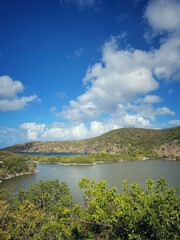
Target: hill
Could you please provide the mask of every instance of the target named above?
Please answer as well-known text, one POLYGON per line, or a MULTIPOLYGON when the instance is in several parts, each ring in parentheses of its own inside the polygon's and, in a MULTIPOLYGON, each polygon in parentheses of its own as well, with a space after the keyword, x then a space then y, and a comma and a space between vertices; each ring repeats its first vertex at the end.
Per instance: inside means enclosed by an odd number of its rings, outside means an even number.
POLYGON ((103 151, 109 153, 127 153, 135 151, 139 151, 147 153, 143 155, 154 154, 172 159, 180 159, 180 126, 171 128, 158 130, 153 129, 131 128, 124 128, 113 130, 95 138, 91 138, 82 140, 64 141, 42 141, 30 142, 19 144, 14 145, 1 150, 6 150, 14 152, 50 152, 55 152, 88 153, 98 153, 99 151, 103 151))

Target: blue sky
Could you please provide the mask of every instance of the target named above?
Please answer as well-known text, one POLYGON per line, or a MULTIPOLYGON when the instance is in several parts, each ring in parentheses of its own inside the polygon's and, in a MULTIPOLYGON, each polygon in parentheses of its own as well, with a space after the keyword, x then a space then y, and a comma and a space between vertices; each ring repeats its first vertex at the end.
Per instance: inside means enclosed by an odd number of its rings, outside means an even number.
POLYGON ((0 0, 0 148, 22 142, 44 140, 66 140, 87 138, 97 136, 113 129, 125 127, 160 128, 166 128, 180 125, 180 112, 179 108, 180 96, 180 0, 128 0, 124 1, 118 0, 25 0, 0 0))

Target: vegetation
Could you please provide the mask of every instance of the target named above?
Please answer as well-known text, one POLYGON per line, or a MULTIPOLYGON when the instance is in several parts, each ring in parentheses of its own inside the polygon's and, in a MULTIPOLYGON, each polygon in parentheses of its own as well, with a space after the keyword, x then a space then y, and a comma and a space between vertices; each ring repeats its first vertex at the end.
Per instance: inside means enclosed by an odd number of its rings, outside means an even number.
POLYGON ((51 163, 72 164, 92 164, 98 162, 115 162, 123 160, 141 160, 145 157, 154 157, 152 158, 158 157, 157 155, 146 153, 148 152, 138 151, 133 151, 129 153, 115 154, 110 154, 103 152, 102 151, 97 154, 86 155, 66 156, 46 156, 42 154, 33 156, 27 154, 25 155, 16 154, 11 152, 5 151, 0 151, 0 181, 4 180, 4 179, 20 175, 36 172, 36 162, 42 163, 45 162, 51 163))
POLYGON ((33 172, 36 170, 36 163, 31 163, 27 162, 26 158, 24 158, 24 156, 17 154, 12 153, 10 152, 0 151, 0 181, 4 180, 6 178, 14 176, 21 174, 25 174, 33 172))
POLYGON ((0 192, 0 239, 37 239, 35 240, 58 239, 102 239, 106 240, 111 239, 151 239, 155 240, 164 239, 180 239, 180 220, 179 216, 180 210, 180 197, 176 196, 177 188, 168 189, 167 184, 163 178, 159 179, 155 184, 152 179, 147 179, 146 184, 146 189, 141 189, 139 185, 134 183, 129 187, 126 180, 123 184, 123 194, 116 193, 116 186, 108 190, 105 180, 98 183, 92 180, 84 178, 79 183, 80 188, 84 188, 84 195, 85 207, 83 208, 79 205, 73 205, 71 201, 71 197, 68 186, 64 183, 60 183, 56 180, 41 182, 34 184, 28 191, 22 190, 15 197, 8 197, 3 189, 0 192))
POLYGON ((131 128, 127 128, 117 129, 104 134, 98 137, 83 140, 67 141, 59 141, 31 142, 20 144, 15 145, 7 148, 5 150, 16 152, 63 152, 84 153, 88 153, 92 154, 97 153, 101 151, 108 153, 131 153, 135 151, 141 152, 145 152, 151 155, 159 155, 162 157, 172 158, 175 159, 180 157, 180 127, 176 127, 167 129, 155 130, 151 129, 131 128))
POLYGON ((52 163, 71 164, 91 164, 100 162, 116 162, 124 160, 143 160, 145 156, 146 157, 157 158, 159 157, 160 159, 160 156, 141 151, 134 151, 129 153, 115 154, 109 154, 102 151, 101 151, 97 154, 84 155, 66 156, 60 156, 62 155, 56 156, 46 156, 42 154, 40 155, 32 156, 27 154, 23 157, 28 161, 33 161, 41 163, 47 163, 45 162, 52 163))

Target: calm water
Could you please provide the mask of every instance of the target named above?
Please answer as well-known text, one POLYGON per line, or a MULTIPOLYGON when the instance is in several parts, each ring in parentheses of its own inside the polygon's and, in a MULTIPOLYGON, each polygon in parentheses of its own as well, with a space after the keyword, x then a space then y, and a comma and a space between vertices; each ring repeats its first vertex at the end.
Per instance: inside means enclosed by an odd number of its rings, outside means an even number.
POLYGON ((23 188, 28 189, 32 183, 36 183, 40 180, 46 180, 59 179, 60 182, 66 182, 70 188, 74 203, 82 203, 83 196, 83 192, 78 186, 78 182, 84 177, 96 180, 97 182, 101 180, 106 180, 108 187, 116 186, 118 192, 122 192, 122 185, 123 179, 127 179, 128 183, 137 182, 140 186, 144 187, 146 178, 150 178, 156 181, 161 177, 165 178, 168 183, 169 183, 170 187, 174 186, 180 188, 180 161, 154 160, 148 160, 144 161, 131 161, 115 163, 108 163, 92 165, 84 166, 64 166, 56 164, 37 164, 39 171, 38 173, 29 175, 21 176, 7 180, 1 183, 0 184, 0 188, 4 187, 8 189, 9 191, 16 192, 23 188))

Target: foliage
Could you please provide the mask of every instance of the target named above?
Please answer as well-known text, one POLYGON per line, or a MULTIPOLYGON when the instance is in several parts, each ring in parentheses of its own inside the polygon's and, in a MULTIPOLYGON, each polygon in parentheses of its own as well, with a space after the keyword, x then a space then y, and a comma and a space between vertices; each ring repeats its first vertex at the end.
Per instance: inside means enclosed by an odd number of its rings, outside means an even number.
POLYGON ((91 164, 101 162, 116 162, 124 160, 142 160, 145 158, 143 157, 154 158, 159 157, 159 156, 142 151, 135 150, 127 153, 115 154, 111 154, 100 151, 99 153, 95 154, 86 155, 66 156, 41 156, 43 155, 30 156, 28 157, 29 161, 35 161, 41 163, 45 162, 52 163, 72 164, 91 164))
POLYGON ((84 193, 86 205, 87 206, 80 219, 81 224, 86 230, 86 236, 89 233, 93 234, 93 237, 97 239, 179 239, 180 235, 180 221, 179 217, 180 209, 180 198, 176 196, 177 189, 174 188, 170 189, 166 188, 167 184, 162 177, 156 184, 150 179, 147 180, 146 185, 146 189, 142 190, 137 183, 131 184, 131 190, 128 186, 127 181, 124 181, 124 194, 117 194, 115 186, 111 189, 107 189, 106 182, 104 181, 97 183, 88 179, 83 179, 79 184, 80 187, 86 189, 84 193))
POLYGON ((52 215, 56 212, 59 207, 63 206, 68 207, 72 204, 71 199, 70 191, 66 183, 63 182, 59 184, 59 182, 56 178, 56 180, 47 181, 43 182, 42 179, 39 183, 35 184, 32 184, 31 188, 28 190, 20 190, 19 194, 16 196, 16 200, 18 204, 20 204, 24 201, 28 200, 32 203, 39 209, 40 209, 47 214, 52 215))
POLYGON ((17 154, 16 154, 9 152, 4 151, 0 151, 0 181, 1 181, 7 177, 10 177, 14 175, 21 174, 25 174, 30 172, 34 172, 36 169, 36 165, 37 164, 28 162, 24 156, 17 154))
POLYGON ((70 200, 71 198, 69 190, 65 183, 60 183, 56 180, 36 183, 27 191, 21 190, 19 194, 10 201, 3 190, 0 195, 0 239, 34 239, 38 240, 61 239, 124 239, 154 239, 180 239, 180 197, 176 195, 177 189, 175 188, 169 189, 164 179, 160 178, 155 185, 152 179, 147 179, 146 184, 146 189, 142 190, 137 183, 132 183, 129 188, 127 181, 123 182, 123 194, 116 193, 116 187, 108 189, 105 181, 97 183, 93 180, 83 178, 79 183, 80 188, 85 189, 84 193, 85 207, 83 208, 79 205, 72 205, 70 200))
POLYGON ((13 200, 8 200, 8 196, 5 196, 5 192, 6 191, 2 190, 0 204, 0 239, 53 239, 56 234, 61 235, 65 228, 65 226, 62 230, 62 222, 60 225, 58 218, 60 218, 60 213, 69 211, 72 204, 71 197, 69 189, 65 183, 59 184, 58 180, 53 180, 51 181, 47 181, 45 182, 41 181, 37 184, 33 184, 29 190, 21 190, 18 195, 13 198, 13 200), (58 232, 54 231, 57 225, 58 232))
POLYGON ((13 211, 12 211, 11 207, 8 203, 4 201, 0 201, 0 224, 1 226, 0 231, 0 235, 1 239, 29 239, 31 238, 41 229, 43 222, 45 214, 39 209, 36 209, 35 205, 33 205, 30 201, 26 200, 27 201, 23 201, 21 205, 13 211))

